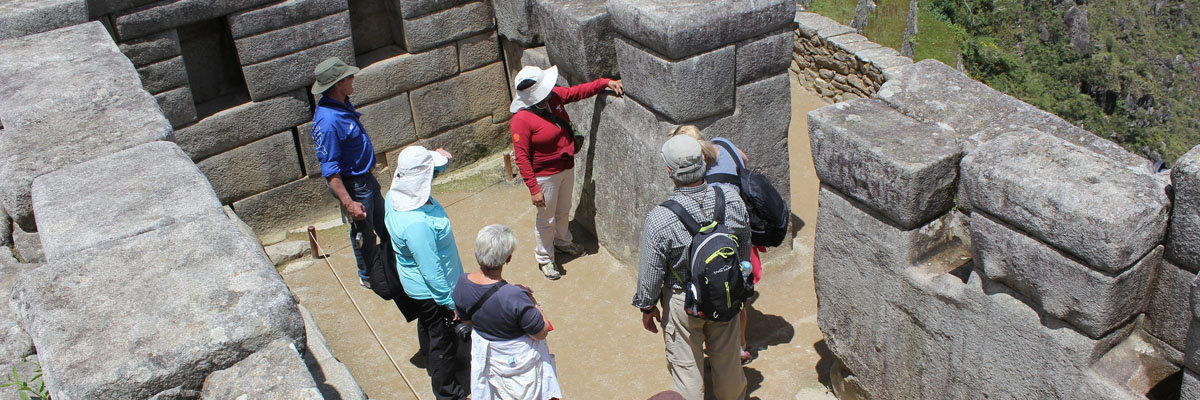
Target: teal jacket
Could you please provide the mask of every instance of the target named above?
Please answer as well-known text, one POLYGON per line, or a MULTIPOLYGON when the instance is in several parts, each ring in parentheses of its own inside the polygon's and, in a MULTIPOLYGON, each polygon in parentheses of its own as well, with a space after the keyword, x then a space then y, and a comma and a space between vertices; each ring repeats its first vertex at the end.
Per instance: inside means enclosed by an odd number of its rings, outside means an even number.
POLYGON ((384 202, 386 210, 385 217, 386 223, 396 255, 396 264, 399 277, 406 293, 413 300, 431 299, 440 305, 453 308, 454 304, 451 295, 457 282, 458 276, 464 273, 451 227, 450 221, 443 207, 431 197, 428 203, 414 210, 408 211, 396 211, 392 208, 390 198, 384 202))

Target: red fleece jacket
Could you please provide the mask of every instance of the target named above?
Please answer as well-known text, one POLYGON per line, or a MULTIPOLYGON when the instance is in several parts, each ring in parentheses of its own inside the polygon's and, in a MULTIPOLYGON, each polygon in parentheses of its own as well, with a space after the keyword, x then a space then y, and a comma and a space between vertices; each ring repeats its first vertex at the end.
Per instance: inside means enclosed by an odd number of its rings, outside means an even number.
MULTIPOLYGON (((571 169, 574 165, 574 150, 571 141, 565 131, 555 124, 523 108, 513 115, 510 121, 510 125, 514 147, 514 155, 521 174, 532 195, 541 192, 536 180, 536 176, 547 176, 571 169)), ((610 79, 602 78, 591 82, 569 87, 555 87, 547 100, 550 111, 569 125, 570 119, 562 105, 582 100, 604 91, 610 79)))

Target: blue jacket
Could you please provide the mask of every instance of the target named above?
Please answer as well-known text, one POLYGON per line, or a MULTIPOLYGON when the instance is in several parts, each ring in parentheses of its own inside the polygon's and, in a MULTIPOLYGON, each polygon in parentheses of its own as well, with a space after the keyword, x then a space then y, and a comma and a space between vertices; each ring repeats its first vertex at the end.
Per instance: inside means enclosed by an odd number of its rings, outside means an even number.
POLYGON ((368 173, 375 162, 375 158, 373 146, 359 118, 361 114, 357 112, 347 98, 344 104, 323 96, 318 102, 314 115, 314 121, 312 135, 315 146, 315 152, 321 167, 322 176, 327 178, 335 174, 346 176, 360 175, 368 173))
POLYGON ((449 220, 444 208, 430 196, 429 203, 410 211, 395 211, 391 205, 390 198, 384 201, 386 211, 385 224, 391 236, 392 245, 396 255, 396 264, 399 277, 406 293, 410 298, 418 300, 431 299, 441 306, 454 307, 452 296, 458 277, 464 272, 449 220))

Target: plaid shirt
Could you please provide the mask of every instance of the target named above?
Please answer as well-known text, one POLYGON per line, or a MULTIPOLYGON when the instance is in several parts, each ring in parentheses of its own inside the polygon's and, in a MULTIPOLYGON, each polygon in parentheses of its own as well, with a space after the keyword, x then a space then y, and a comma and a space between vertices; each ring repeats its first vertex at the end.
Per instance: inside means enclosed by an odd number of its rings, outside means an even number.
MULTIPOLYGON (((672 268, 682 277, 688 276, 688 263, 683 254, 693 239, 684 225, 673 212, 662 206, 654 206, 646 216, 641 240, 637 289, 631 304, 642 309, 656 305, 665 286, 670 285, 682 291, 683 287, 667 269, 672 268)), ((703 184, 695 187, 676 187, 670 199, 679 202, 695 220, 703 225, 707 221, 711 221, 715 206, 715 190, 722 190, 725 198, 725 225, 738 237, 739 253, 744 257, 749 255, 749 237, 748 216, 744 203, 737 192, 722 185, 703 184), (698 200, 702 204, 703 212, 698 204, 698 200)))

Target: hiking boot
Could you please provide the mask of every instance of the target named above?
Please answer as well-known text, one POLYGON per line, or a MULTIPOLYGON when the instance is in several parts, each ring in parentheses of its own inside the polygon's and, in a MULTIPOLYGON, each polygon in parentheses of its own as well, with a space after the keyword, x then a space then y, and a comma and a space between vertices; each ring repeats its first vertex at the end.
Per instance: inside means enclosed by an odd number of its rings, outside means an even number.
POLYGON ((550 280, 558 280, 561 276, 554 263, 545 263, 539 265, 539 268, 546 278, 550 280))
POLYGON ((574 243, 569 243, 562 246, 555 246, 555 249, 559 252, 574 257, 578 257, 582 256, 586 254, 586 250, 574 243))

